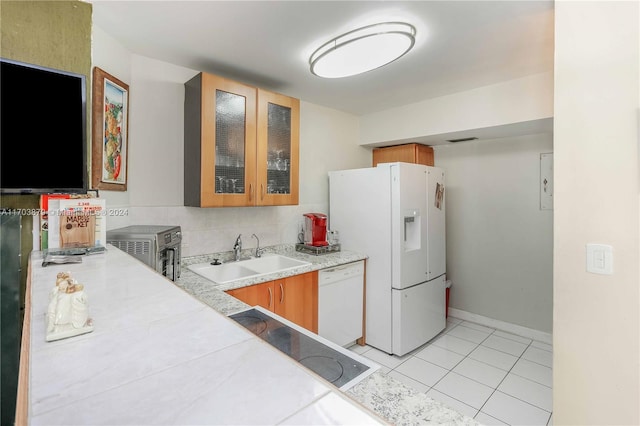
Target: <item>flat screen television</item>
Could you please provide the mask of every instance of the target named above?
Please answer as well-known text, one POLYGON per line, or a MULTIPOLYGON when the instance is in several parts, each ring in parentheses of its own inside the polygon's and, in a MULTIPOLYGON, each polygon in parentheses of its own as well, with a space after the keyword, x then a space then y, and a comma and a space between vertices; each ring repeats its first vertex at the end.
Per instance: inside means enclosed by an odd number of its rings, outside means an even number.
POLYGON ((83 75, 21 62, 0 58, 0 193, 10 194, 75 193, 86 193, 88 188, 86 92, 86 79, 83 75))

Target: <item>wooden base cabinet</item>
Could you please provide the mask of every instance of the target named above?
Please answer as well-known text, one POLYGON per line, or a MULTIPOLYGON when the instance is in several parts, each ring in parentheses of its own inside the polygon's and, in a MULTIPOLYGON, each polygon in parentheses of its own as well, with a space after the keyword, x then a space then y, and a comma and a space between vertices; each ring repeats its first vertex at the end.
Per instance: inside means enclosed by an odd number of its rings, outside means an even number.
POLYGON ((317 271, 307 273, 236 289, 227 291, 228 294, 251 306, 261 306, 315 333, 318 331, 318 286, 317 271))
POLYGON ((416 163, 434 167, 434 157, 433 148, 429 146, 415 143, 407 144, 373 149, 373 168, 379 163, 400 162, 416 163))

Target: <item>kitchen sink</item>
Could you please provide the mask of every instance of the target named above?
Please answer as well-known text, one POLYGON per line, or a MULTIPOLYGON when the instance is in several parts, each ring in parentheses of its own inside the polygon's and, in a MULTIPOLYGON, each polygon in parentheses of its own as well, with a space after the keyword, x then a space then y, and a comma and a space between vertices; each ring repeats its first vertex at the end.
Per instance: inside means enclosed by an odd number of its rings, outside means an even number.
POLYGON ((213 265, 210 263, 204 263, 189 265, 188 268, 197 274, 217 283, 221 284, 237 280, 255 277, 257 276, 288 271, 303 266, 309 265, 310 262, 300 260, 276 254, 266 254, 261 257, 237 261, 232 261, 218 265, 213 265))
POLYGON ((224 283, 257 275, 258 273, 255 271, 235 263, 231 263, 218 265, 212 265, 209 263, 204 263, 202 264, 197 264, 188 266, 189 269, 198 274, 217 283, 224 283))
POLYGON ((241 264, 260 273, 270 273, 288 270, 296 267, 308 265, 311 263, 300 260, 276 254, 272 255, 266 254, 261 257, 238 262, 238 264, 241 264))

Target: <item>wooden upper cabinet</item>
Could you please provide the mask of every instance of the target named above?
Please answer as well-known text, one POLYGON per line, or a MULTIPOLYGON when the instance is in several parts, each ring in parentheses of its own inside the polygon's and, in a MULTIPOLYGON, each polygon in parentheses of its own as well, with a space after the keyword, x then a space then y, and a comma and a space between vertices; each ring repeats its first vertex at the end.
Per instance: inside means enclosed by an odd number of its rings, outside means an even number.
POLYGON ((434 166, 434 157, 433 148, 429 146, 415 143, 407 144, 373 149, 373 168, 379 163, 402 162, 421 164, 429 166, 434 166))
POLYGON ((225 78, 205 73, 200 73, 185 83, 184 126, 184 202, 185 206, 212 207, 298 204, 299 111, 299 100, 268 92, 225 78))
POLYGON ((256 198, 256 205, 297 205, 299 197, 299 184, 298 180, 299 170, 299 100, 294 98, 258 89, 258 121, 257 144, 257 186, 258 194, 256 198))

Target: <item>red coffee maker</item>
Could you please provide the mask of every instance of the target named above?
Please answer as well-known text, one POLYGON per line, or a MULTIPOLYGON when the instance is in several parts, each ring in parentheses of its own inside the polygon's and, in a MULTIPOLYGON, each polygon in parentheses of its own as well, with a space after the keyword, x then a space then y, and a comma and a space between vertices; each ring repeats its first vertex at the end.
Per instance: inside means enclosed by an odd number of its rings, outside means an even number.
POLYGON ((314 246, 324 246, 328 245, 327 238, 327 215, 320 213, 304 213, 305 220, 304 235, 304 244, 314 246))

